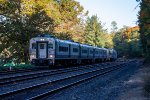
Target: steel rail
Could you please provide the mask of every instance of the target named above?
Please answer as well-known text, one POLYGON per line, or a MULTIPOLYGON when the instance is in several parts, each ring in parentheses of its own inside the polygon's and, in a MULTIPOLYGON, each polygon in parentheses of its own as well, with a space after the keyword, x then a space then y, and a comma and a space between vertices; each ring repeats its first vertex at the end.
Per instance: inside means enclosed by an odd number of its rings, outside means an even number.
MULTIPOLYGON (((18 93, 29 90, 29 89, 34 89, 39 87, 44 86, 50 83, 52 83, 52 82, 54 83, 55 82, 61 81, 66 79, 69 79, 75 77, 81 76, 81 75, 88 74, 88 73, 92 73, 96 71, 101 71, 105 69, 107 69, 110 68, 110 66, 106 68, 101 68, 96 70, 93 70, 93 71, 88 71, 88 72, 85 72, 81 74, 74 75, 60 79, 56 79, 48 82, 42 83, 41 84, 37 84, 37 85, 32 85, 33 86, 25 87, 25 88, 22 88, 17 90, 13 90, 13 91, 8 91, 9 92, 3 93, 3 94, 0 94, 1 99, 2 97, 6 97, 11 95, 14 95, 18 93)), ((114 67, 114 66, 118 66, 118 65, 115 65, 113 66, 114 67)), ((123 65, 124 63, 119 65, 123 65)), ((112 66, 111 67, 112 67, 112 66)))
POLYGON ((38 71, 41 70, 37 68, 35 69, 24 69, 14 70, 8 71, 10 70, 6 71, 0 71, 0 75, 5 75, 12 74, 21 73, 34 71, 38 71))
POLYGON ((63 69, 65 68, 56 70, 50 70, 41 72, 26 74, 22 75, 18 75, 9 77, 5 77, 0 79, 0 85, 6 85, 14 82, 18 82, 27 80, 37 78, 44 77, 57 74, 65 73, 78 70, 82 70, 90 68, 91 68, 98 65, 96 63, 94 66, 90 65, 88 65, 80 67, 66 68, 67 69, 63 69), (89 67, 86 67, 87 66, 89 67))
POLYGON ((77 84, 79 84, 86 81, 91 79, 95 77, 99 77, 98 76, 106 74, 122 67, 116 67, 118 68, 110 69, 101 73, 97 73, 97 74, 92 73, 93 75, 79 80, 74 82, 69 83, 64 85, 51 90, 41 94, 35 96, 27 99, 28 100, 38 100, 43 98, 49 95, 57 92, 61 90, 67 89, 69 87, 73 86, 77 84))

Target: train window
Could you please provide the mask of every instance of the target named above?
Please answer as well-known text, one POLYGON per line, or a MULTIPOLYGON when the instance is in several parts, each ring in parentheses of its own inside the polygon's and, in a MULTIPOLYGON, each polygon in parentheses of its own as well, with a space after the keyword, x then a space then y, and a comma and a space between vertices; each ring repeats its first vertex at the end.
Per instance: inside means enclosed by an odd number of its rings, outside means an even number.
POLYGON ((93 54, 93 50, 90 50, 90 54, 93 54))
POLYGON ((67 46, 65 51, 68 52, 68 48, 67 46))
POLYGON ((109 52, 110 56, 112 53, 110 50, 109 52))
POLYGON ((62 51, 62 49, 60 45, 59 47, 59 51, 62 51))
POLYGON ((78 48, 73 48, 73 52, 78 52, 78 48))
POLYGON ((95 51, 95 54, 98 54, 98 51, 95 51))
POLYGON ((103 54, 103 51, 101 51, 101 54, 103 54))
POLYGON ((99 53, 102 54, 102 53, 101 49, 99 53))
POLYGON ((40 44, 40 49, 44 49, 44 44, 40 44))
POLYGON ((68 47, 59 46, 59 51, 66 52, 68 52, 68 47))
POLYGON ((87 50, 82 50, 82 53, 87 53, 87 50))
POLYGON ((53 44, 51 43, 49 43, 48 46, 49 49, 53 49, 53 44))
POLYGON ((59 51, 61 51, 61 46, 59 46, 59 51))
POLYGON ((36 43, 32 43, 32 49, 36 49, 36 43))

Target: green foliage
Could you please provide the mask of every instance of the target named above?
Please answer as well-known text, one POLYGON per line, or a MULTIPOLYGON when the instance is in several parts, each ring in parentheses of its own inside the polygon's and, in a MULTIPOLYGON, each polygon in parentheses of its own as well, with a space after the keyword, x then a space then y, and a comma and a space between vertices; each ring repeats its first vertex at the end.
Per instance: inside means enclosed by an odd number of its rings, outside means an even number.
POLYGON ((80 22, 80 23, 73 27, 72 34, 73 35, 71 35, 73 40, 77 42, 83 43, 84 41, 84 36, 85 28, 85 24, 82 22, 80 22))
POLYGON ((47 11, 47 6, 43 5, 45 4, 49 4, 49 3, 53 4, 54 1, 50 0, 50 1, 45 0, 42 2, 46 2, 44 4, 40 2, 36 2, 33 0, 29 0, 31 1, 26 0, 12 1, 8 2, 10 1, 1 0, 1 4, 4 4, 0 6, 2 9, 0 10, 1 14, 1 15, 5 16, 5 20, 1 22, 1 28, 0 32, 1 34, 1 38, 2 46, 3 48, 1 52, 5 50, 3 49, 7 49, 11 54, 10 56, 13 56, 19 59, 23 59, 24 57, 24 61, 27 62, 28 58, 28 47, 30 38, 37 35, 37 34, 45 32, 53 32, 54 26, 54 20, 50 17, 52 16, 48 16, 48 13, 51 11, 47 11))
POLYGON ((70 34, 73 29, 75 34, 77 30, 74 30, 74 26, 78 25, 80 21, 80 19, 79 15, 81 15, 83 10, 83 8, 79 3, 74 0, 58 0, 60 1, 52 0, 10 0, 12 1, 6 0, 0 0, 0 14, 3 20, 4 21, 0 21, 0 47, 1 45, 0 52, 0 56, 10 57, 18 59, 18 62, 28 62, 28 52, 29 40, 33 37, 39 35, 37 34, 47 33, 54 34, 52 33, 57 33, 59 34, 55 34, 58 38, 65 39, 69 39, 74 35, 70 34))
POLYGON ((54 36, 57 38, 64 40, 71 40, 72 38, 72 36, 68 33, 54 33, 54 36))
POLYGON ((11 67, 15 66, 14 62, 11 61, 7 63, 2 66, 13 66, 11 67))
POLYGON ((55 28, 55 33, 70 33, 74 34, 72 32, 74 27, 80 23, 81 19, 81 17, 79 16, 84 15, 83 11, 83 7, 81 6, 79 2, 77 2, 74 0, 60 0, 59 5, 59 9, 61 16, 61 23, 58 24, 55 28))
POLYGON ((14 70, 21 69, 31 69, 36 67, 34 65, 26 64, 19 64, 13 67, 14 70))
POLYGON ((143 52, 144 52, 146 56, 145 55, 146 59, 148 54, 149 56, 150 48, 150 42, 149 44, 150 38, 150 1, 148 0, 135 0, 139 2, 140 6, 139 16, 138 19, 140 20, 138 20, 140 28, 140 39, 142 44, 143 52))
MULTIPOLYGON (((113 42, 114 42, 115 47, 121 55, 134 56, 138 55, 141 53, 139 37, 139 33, 137 31, 130 34, 123 33, 128 28, 126 27, 118 31, 117 30, 117 24, 114 20, 111 24, 112 28, 112 34, 107 34, 107 31, 103 27, 101 21, 99 21, 97 16, 88 17, 85 24, 83 19, 88 14, 83 12, 84 8, 80 4, 80 3, 74 0, 0 0, 0 53, 0 57, 7 58, 16 58, 17 62, 28 62, 28 56, 29 40, 33 37, 39 34, 49 33, 55 36, 60 39, 71 39, 77 42, 79 42, 107 48, 113 48, 113 42), (112 38, 114 39, 112 43, 112 38)), ((140 29, 141 35, 140 35, 143 48, 148 52, 147 45, 147 41, 150 36, 149 25, 145 23, 149 23, 149 5, 140 0, 141 10, 144 10, 139 14, 144 17, 139 17, 140 29)))
POLYGON ((98 46, 103 47, 105 46, 105 40, 104 36, 105 34, 105 30, 104 30, 101 22, 99 21, 97 16, 93 15, 90 19, 90 17, 88 17, 86 22, 85 33, 84 37, 85 39, 85 43, 90 44, 94 46, 98 46))
POLYGON ((0 68, 0 72, 1 71, 9 70, 10 68, 10 66, 11 66, 11 69, 14 70, 26 69, 30 69, 37 68, 33 65, 27 64, 18 64, 14 66, 12 66, 10 65, 5 66, 1 66, 0 68))
POLYGON ((117 32, 115 34, 113 38, 113 41, 115 46, 114 46, 117 51, 119 56, 122 57, 122 56, 129 57, 142 57, 142 55, 143 51, 142 53, 141 43, 139 39, 139 34, 140 34, 137 29, 134 28, 136 27, 130 28, 125 27, 121 29, 117 32))
POLYGON ((112 29, 111 27, 111 33, 115 33, 117 31, 118 27, 117 26, 117 22, 116 21, 112 21, 111 24, 112 29))

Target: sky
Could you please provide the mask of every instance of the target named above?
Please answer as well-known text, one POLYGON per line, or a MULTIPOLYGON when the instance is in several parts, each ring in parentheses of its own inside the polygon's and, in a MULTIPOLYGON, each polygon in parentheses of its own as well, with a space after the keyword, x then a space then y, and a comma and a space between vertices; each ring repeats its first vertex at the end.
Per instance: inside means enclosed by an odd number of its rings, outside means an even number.
POLYGON ((108 31, 110 31, 111 27, 111 23, 112 21, 116 21, 117 23, 118 28, 122 28, 123 26, 124 25, 132 27, 132 26, 136 26, 137 21, 137 17, 139 9, 139 7, 137 7, 138 3, 138 2, 135 1, 137 0, 75 0, 79 2, 81 2, 79 3, 83 6, 85 11, 89 10, 89 16, 96 15, 97 15, 99 19, 105 26, 104 28, 108 28, 108 31))

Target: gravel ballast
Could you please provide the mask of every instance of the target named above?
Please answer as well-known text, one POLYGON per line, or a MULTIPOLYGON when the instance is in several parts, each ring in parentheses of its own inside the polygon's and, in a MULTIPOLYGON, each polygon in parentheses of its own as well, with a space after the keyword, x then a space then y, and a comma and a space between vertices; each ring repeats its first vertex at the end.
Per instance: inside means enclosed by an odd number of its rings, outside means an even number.
POLYGON ((139 64, 137 63, 133 63, 135 64, 131 64, 119 70, 117 70, 111 73, 101 76, 95 78, 87 82, 85 82, 76 86, 69 88, 63 91, 58 92, 57 94, 51 95, 49 97, 43 98, 46 100, 119 100, 124 98, 120 98, 122 94, 128 91, 131 87, 127 87, 125 83, 126 82, 127 82, 132 75, 134 75, 139 68, 139 64))
POLYGON ((6 93, 7 91, 11 91, 20 89, 26 87, 32 86, 33 85, 40 84, 44 82, 50 82, 54 80, 64 79, 62 78, 67 77, 78 75, 76 74, 86 73, 88 71, 96 70, 96 69, 101 69, 101 66, 99 66, 99 68, 98 67, 85 69, 83 70, 77 70, 72 72, 68 72, 66 73, 53 75, 45 77, 37 78, 38 79, 27 80, 24 82, 20 82, 4 86, 0 86, 0 93, 3 94, 1 93, 6 93))

